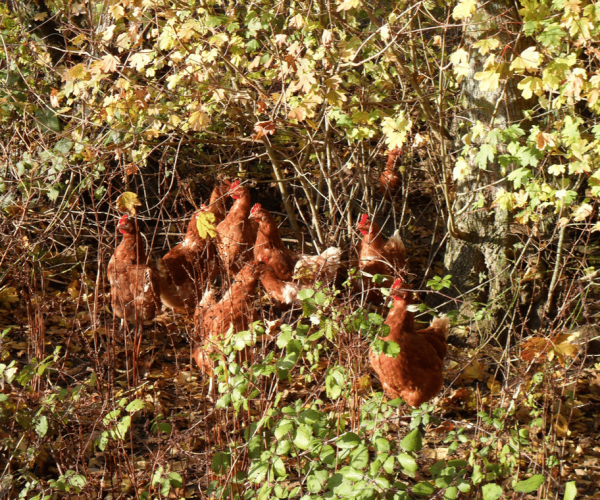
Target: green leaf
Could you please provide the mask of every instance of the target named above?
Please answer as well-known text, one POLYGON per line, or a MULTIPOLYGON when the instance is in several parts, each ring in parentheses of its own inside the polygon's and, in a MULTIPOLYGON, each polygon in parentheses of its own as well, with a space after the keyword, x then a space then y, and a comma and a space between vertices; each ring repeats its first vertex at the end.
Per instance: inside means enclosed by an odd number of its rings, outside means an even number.
POLYGON ((382 347, 382 353, 386 355, 387 356, 395 358, 400 354, 401 350, 400 346, 395 342, 393 341, 383 341, 382 344, 381 349, 382 347))
POLYGON ((306 483, 308 491, 315 494, 320 492, 323 486, 323 483, 314 475, 309 475, 307 479, 307 483, 306 483))
POLYGON ((325 379, 327 396, 332 399, 336 399, 340 397, 343 391, 347 386, 345 371, 341 366, 337 366, 329 369, 325 379))
POLYGON ((275 438, 279 440, 280 439, 288 435, 288 433, 292 431, 294 427, 293 422, 287 419, 282 419, 275 430, 274 433, 275 438))
POLYGON ((305 425, 301 425, 297 428, 293 442, 296 447, 302 450, 309 450, 310 443, 312 436, 312 429, 305 425))
POLYGON ((322 449, 319 456, 320 460, 326 465, 333 468, 336 464, 336 452, 334 448, 329 445, 325 445, 322 449))
POLYGON ((434 485, 427 481, 423 481, 416 484, 412 489, 413 493, 420 496, 432 496, 435 491, 434 485))
POLYGON ((60 132, 61 128, 59 120, 57 116, 53 110, 49 108, 43 108, 36 111, 35 115, 41 126, 43 131, 48 132, 60 132))
POLYGON ((317 305, 322 305, 325 303, 326 299, 326 295, 322 292, 317 292, 315 295, 315 301, 317 305))
POLYGON ((490 483, 483 486, 482 489, 483 500, 497 500, 503 496, 503 492, 502 487, 494 483, 490 483))
POLYGON ((341 449, 352 449, 357 447, 360 443, 360 439, 358 435, 349 431, 336 441, 337 447, 341 449))
POLYGON ((80 490, 87 484, 87 481, 84 475, 74 474, 68 478, 68 481, 70 485, 80 490))
POLYGON ((36 423, 35 428, 36 433, 42 438, 46 435, 49 427, 48 422, 48 420, 46 416, 42 415, 43 416, 40 416, 36 423))
POLYGON ((455 500, 458 496, 458 491, 457 487, 453 486, 447 487, 444 493, 444 500, 455 500))
POLYGON ((60 139, 62 140, 57 141, 55 145, 54 146, 54 150, 64 155, 66 155, 70 150, 73 145, 73 142, 67 139, 60 139))
POLYGON ((422 449, 422 438, 421 433, 419 429, 415 429, 404 437, 400 443, 401 448, 406 451, 410 452, 419 451, 422 449))
POLYGON ((575 481, 571 481, 567 483, 566 482, 565 489, 563 500, 575 500, 575 497, 576 499, 578 493, 576 483, 575 481))
POLYGON ((201 238, 206 239, 207 235, 213 238, 217 236, 217 232, 214 223, 216 219, 215 214, 211 212, 204 211, 197 214, 196 226, 199 234, 201 238))
POLYGON ((485 144, 480 147, 480 149, 475 158, 476 163, 477 163, 480 169, 486 169, 488 162, 493 163, 496 151, 494 147, 488 144, 485 144))
POLYGON ((299 291, 297 297, 301 300, 305 300, 313 297, 315 293, 316 292, 312 289, 303 289, 299 291))
POLYGON ((183 480, 181 476, 181 475, 176 472, 170 472, 168 475, 169 480, 172 486, 176 488, 181 488, 183 485, 183 480))
POLYGON ((356 469, 364 469, 368 465, 369 459, 369 454, 368 450, 366 446, 362 444, 352 451, 350 455, 350 466, 356 469))
POLYGON ((102 432, 98 440, 98 447, 100 451, 104 451, 106 448, 108 444, 108 433, 109 432, 106 431, 102 432))
POLYGON ((140 399, 136 399, 128 404, 126 408, 126 411, 133 413, 140 410, 144 409, 145 405, 144 401, 140 399))
POLYGON ((213 457, 211 468, 213 472, 219 475, 222 475, 226 473, 231 464, 231 457, 230 453, 220 452, 216 452, 213 457))
POLYGON ((273 467, 273 469, 277 477, 285 477, 287 474, 286 469, 284 463, 282 459, 278 457, 274 458, 272 463, 273 467))
POLYGON ((408 471, 412 473, 418 471, 418 465, 415 459, 411 456, 404 453, 402 453, 397 456, 398 461, 403 469, 408 471))
POLYGON ((545 479, 543 475, 538 474, 534 475, 528 479, 519 482, 514 486, 514 490, 518 492, 526 493, 530 493, 537 490, 543 483, 545 479))

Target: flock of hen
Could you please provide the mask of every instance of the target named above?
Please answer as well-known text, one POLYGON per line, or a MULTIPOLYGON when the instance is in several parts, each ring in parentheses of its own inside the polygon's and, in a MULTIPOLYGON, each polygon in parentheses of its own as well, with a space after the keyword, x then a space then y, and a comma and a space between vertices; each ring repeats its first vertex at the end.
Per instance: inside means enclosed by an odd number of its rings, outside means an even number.
MULTIPOLYGON (((143 322, 154 318, 163 306, 194 312, 195 334, 194 358, 201 370, 211 375, 213 362, 209 354, 218 350, 218 342, 226 333, 247 330, 252 322, 258 319, 255 297, 259 281, 277 309, 284 310, 299 304, 298 293, 302 288, 312 288, 317 281, 333 282, 340 268, 340 250, 332 247, 315 256, 294 254, 284 244, 273 216, 258 204, 252 207, 249 189, 236 180, 233 184, 221 183, 215 187, 208 205, 204 205, 191 217, 184 240, 172 249, 155 265, 150 263, 135 219, 124 214, 118 222, 118 228, 123 237, 108 265, 108 276, 111 287, 112 307, 115 315, 140 329, 143 322), (234 277, 233 283, 217 302, 212 284, 221 270, 234 277), (197 226, 198 217, 215 223, 216 237, 201 237, 197 226), (227 213, 226 200, 229 196, 235 201, 227 213)), ((380 286, 389 287, 393 303, 385 323, 389 328, 389 334, 381 340, 395 342, 401 349, 396 357, 370 352, 369 358, 386 391, 393 397, 401 397, 412 406, 417 406, 435 396, 443 385, 442 365, 446 350, 446 341, 449 325, 447 318, 436 318, 428 329, 416 330, 411 307, 414 295, 399 277, 405 266, 405 248, 399 237, 392 237, 385 243, 377 224, 365 214, 356 226, 363 236, 358 266, 359 276, 355 286, 368 302, 383 303, 380 286), (394 276, 378 286, 372 279, 376 275, 394 276)))

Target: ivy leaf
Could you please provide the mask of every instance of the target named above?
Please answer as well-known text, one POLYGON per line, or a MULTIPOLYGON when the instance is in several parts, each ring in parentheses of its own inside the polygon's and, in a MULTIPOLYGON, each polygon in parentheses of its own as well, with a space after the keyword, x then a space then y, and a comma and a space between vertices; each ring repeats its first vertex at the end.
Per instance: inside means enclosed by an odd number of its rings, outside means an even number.
POLYGON ((127 213, 132 215, 136 215, 136 206, 142 206, 142 204, 138 198, 137 194, 132 192, 124 192, 117 198, 116 202, 117 208, 120 212, 127 213))

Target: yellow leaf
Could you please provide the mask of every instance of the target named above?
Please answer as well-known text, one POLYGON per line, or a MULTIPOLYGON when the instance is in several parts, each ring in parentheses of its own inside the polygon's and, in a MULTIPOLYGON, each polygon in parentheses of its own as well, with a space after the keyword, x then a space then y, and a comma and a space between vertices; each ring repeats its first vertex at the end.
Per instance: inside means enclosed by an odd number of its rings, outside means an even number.
POLYGON ((337 12, 351 10, 351 9, 360 7, 361 2, 359 1, 361 0, 344 0, 337 8, 337 12))
POLYGON ((116 26, 117 25, 113 24, 108 27, 102 32, 101 31, 102 36, 102 40, 105 42, 109 42, 112 38, 113 37, 116 26))
POLYGON ((476 10, 477 4, 477 0, 462 0, 457 4, 452 13, 453 18, 456 20, 469 18, 476 10))
POLYGON ((577 222, 581 222, 591 215, 593 211, 593 206, 587 203, 580 205, 581 206, 574 207, 573 212, 574 218, 573 220, 577 222))
POLYGON ((306 117, 307 112, 306 114, 307 109, 302 106, 300 106, 295 108, 288 113, 288 118, 298 120, 296 121, 302 122, 306 117))
POLYGON ((207 115, 201 110, 196 111, 192 112, 188 120, 188 121, 193 131, 200 131, 206 129, 209 123, 209 119, 207 115))
POLYGON ((541 96, 543 92, 543 82, 540 78, 528 76, 521 80, 517 86, 518 90, 522 90, 522 94, 525 99, 530 99, 534 93, 538 96, 541 96))
POLYGON ((514 59, 510 66, 510 69, 518 73, 521 73, 525 71, 534 71, 538 69, 541 58, 541 54, 537 52, 535 47, 529 47, 521 53, 521 56, 514 59))
POLYGON ((137 194, 132 192, 124 192, 117 198, 116 202, 117 208, 120 212, 127 213, 134 215, 136 214, 136 206, 142 206, 142 204, 139 200, 137 194))
POLYGON ((487 387, 491 390, 492 394, 499 394, 501 391, 502 386, 500 382, 495 379, 494 376, 490 376, 487 381, 487 387))
POLYGON ((480 89, 485 92, 487 91, 492 92, 496 91, 499 86, 499 81, 500 73, 494 70, 486 70, 488 71, 479 72, 474 75, 474 78, 480 82, 480 89))
POLYGON ((566 168, 564 165, 558 164, 553 164, 555 165, 551 165, 548 169, 548 171, 551 175, 558 176, 559 176, 565 173, 566 168))
POLYGON ((19 297, 15 287, 6 287, 0 290, 0 302, 5 306, 11 303, 19 302, 19 297))
POLYGON ((459 157, 456 162, 453 171, 453 180, 460 180, 464 179, 466 175, 470 174, 470 167, 466 161, 463 157, 459 157))
POLYGON ((201 238, 205 239, 208 235, 213 238, 217 236, 216 228, 214 224, 215 220, 215 214, 211 212, 201 212, 197 217, 196 224, 198 232, 201 238))
POLYGON ((459 49, 451 54, 449 58, 451 63, 453 64, 453 68, 454 72, 457 77, 457 82, 460 83, 464 76, 468 76, 470 72, 469 59, 469 53, 460 47, 459 49))
POLYGON ((500 45, 500 41, 494 38, 487 39, 481 40, 473 44, 473 47, 478 49, 481 55, 486 55, 490 50, 494 50, 500 45))
POLYGON ((125 14, 123 7, 120 5, 114 5, 109 7, 109 11, 114 19, 117 20, 124 16, 125 14))
POLYGON ((553 135, 546 133, 540 131, 536 137, 536 145, 539 150, 544 150, 546 146, 552 147, 556 146, 555 139, 553 135))
POLYGON ((492 205, 493 206, 499 206, 500 208, 508 211, 513 209, 513 208, 516 203, 516 197, 514 193, 510 192, 504 190, 504 188, 500 188, 497 193, 496 197, 492 205))
POLYGON ((136 71, 140 71, 154 60, 156 54, 152 51, 147 49, 139 52, 135 53, 130 56, 128 66, 135 69, 136 71))

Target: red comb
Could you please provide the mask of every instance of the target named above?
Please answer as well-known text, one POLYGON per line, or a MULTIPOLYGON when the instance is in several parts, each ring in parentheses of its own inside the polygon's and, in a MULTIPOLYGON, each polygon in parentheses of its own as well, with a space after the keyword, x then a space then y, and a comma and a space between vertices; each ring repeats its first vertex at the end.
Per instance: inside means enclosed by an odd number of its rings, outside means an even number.
POLYGON ((262 208, 260 204, 258 204, 258 203, 254 205, 251 210, 251 215, 253 215, 255 214, 262 208))
POLYGON ((237 188, 240 184, 240 180, 236 180, 230 185, 230 189, 233 190, 237 188))
POLYGON ((391 287, 397 289, 402 287, 403 283, 402 279, 396 279, 391 287))
POLYGON ((359 226, 363 226, 367 224, 368 222, 368 214, 363 214, 360 220, 359 225, 359 226))
POLYGON ((118 224, 120 225, 124 224, 127 220, 129 215, 125 214, 124 215, 123 214, 119 220, 118 224))

